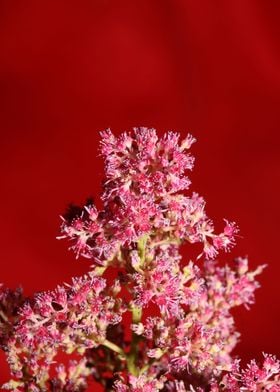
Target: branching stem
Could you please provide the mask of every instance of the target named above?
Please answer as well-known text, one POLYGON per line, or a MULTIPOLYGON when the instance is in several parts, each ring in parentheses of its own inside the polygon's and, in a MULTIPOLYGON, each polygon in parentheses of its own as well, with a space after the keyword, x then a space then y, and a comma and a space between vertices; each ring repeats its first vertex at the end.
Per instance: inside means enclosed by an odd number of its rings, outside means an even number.
POLYGON ((123 358, 125 359, 126 357, 126 355, 124 351, 119 346, 112 342, 106 339, 102 342, 102 345, 108 348, 117 353, 123 358))
MULTIPOLYGON (((127 363, 128 369, 130 373, 136 376, 138 376, 139 372, 139 370, 136 364, 137 359, 138 355, 139 349, 138 345, 141 338, 136 334, 133 331, 132 336, 131 347, 130 352, 127 358, 127 363)), ((132 322, 133 324, 137 324, 141 321, 142 315, 142 309, 135 306, 132 310, 132 322)))
POLYGON ((178 245, 180 244, 180 240, 175 240, 175 239, 173 240, 164 240, 156 242, 151 244, 150 247, 152 248, 163 245, 172 245, 170 244, 178 245))

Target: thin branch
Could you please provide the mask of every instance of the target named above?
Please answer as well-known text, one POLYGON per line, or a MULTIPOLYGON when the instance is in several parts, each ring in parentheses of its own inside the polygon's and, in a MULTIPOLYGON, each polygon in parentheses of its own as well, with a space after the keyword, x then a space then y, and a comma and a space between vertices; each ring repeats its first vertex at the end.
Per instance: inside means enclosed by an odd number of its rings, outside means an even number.
POLYGON ((106 339, 102 342, 102 345, 108 348, 117 353, 123 358, 125 359, 127 357, 124 351, 119 346, 112 342, 106 339))

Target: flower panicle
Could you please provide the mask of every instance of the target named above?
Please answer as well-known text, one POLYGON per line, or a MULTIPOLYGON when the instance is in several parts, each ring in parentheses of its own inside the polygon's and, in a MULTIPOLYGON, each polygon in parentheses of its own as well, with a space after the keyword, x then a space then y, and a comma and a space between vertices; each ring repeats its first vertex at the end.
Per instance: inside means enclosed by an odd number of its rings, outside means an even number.
MULTIPOLYGON (((107 286, 105 279, 90 273, 82 277, 73 278, 71 285, 58 286, 55 290, 41 293, 35 296, 34 300, 26 302, 19 311, 19 315, 12 334, 6 343, 6 348, 8 359, 13 375, 18 379, 23 378, 28 368, 28 378, 35 379, 40 383, 48 373, 55 358, 59 351, 64 351, 69 354, 75 351, 81 354, 87 350, 101 345, 106 339, 106 332, 109 327, 120 323, 125 309, 120 299, 111 296, 112 288, 107 286)), ((72 364, 73 370, 78 366, 72 364)))
POLYGON ((221 250, 229 251, 234 244, 238 229, 235 223, 226 220, 223 232, 215 235, 212 221, 206 216, 204 199, 195 193, 188 196, 184 195, 191 183, 185 172, 193 170, 194 158, 188 151, 196 139, 189 135, 181 141, 178 133, 170 132, 159 138, 155 130, 142 127, 133 129, 133 133, 124 133, 117 137, 109 129, 102 132, 101 153, 105 160, 105 174, 104 189, 102 197, 104 208, 100 212, 93 204, 84 206, 81 213, 71 218, 63 218, 61 238, 68 238, 72 243, 71 249, 75 252, 77 257, 81 256, 92 259, 99 265, 120 265, 119 254, 122 249, 132 249, 139 239, 145 235, 152 238, 186 241, 191 243, 202 242, 203 250, 199 258, 203 255, 210 259, 214 259, 221 250))
POLYGON ((264 265, 250 271, 247 258, 237 258, 232 265, 221 266, 216 259, 220 251, 230 251, 238 235, 238 225, 225 219, 224 229, 217 235, 213 222, 206 214, 204 199, 195 192, 189 193, 190 182, 187 173, 193 169, 194 159, 189 150, 196 140, 189 134, 182 141, 178 132, 168 132, 160 138, 155 129, 142 127, 116 137, 109 129, 102 132, 100 150, 105 162, 105 177, 101 199, 103 206, 100 210, 90 199, 83 208, 71 206, 62 218, 61 238, 68 239, 76 257, 82 256, 93 261, 92 269, 85 276, 73 278, 70 284, 59 285, 53 290, 40 293, 31 298, 24 298, 21 290, 13 291, 0 286, 0 344, 6 353, 12 376, 11 380, 2 387, 7 390, 40 392, 49 391, 81 392, 87 390, 92 379, 101 384, 105 391, 126 392, 197 392, 280 391, 279 376, 280 365, 275 356, 265 354, 262 365, 253 360, 244 369, 231 355, 241 336, 235 326, 232 309, 240 305, 248 309, 255 301, 255 290, 260 287, 256 277, 264 270, 264 265), (183 260, 178 248, 185 242, 192 244, 199 243, 203 250, 194 260, 183 260), (60 363, 61 352, 70 356, 69 363, 60 363), (130 321, 130 331, 126 327, 130 321))

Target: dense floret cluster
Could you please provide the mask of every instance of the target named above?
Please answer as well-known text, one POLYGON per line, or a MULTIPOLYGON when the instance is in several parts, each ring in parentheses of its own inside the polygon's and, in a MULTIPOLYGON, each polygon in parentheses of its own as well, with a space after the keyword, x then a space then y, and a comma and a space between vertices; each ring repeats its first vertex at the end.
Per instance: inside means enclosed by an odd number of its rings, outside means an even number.
POLYGON ((185 176, 185 172, 193 168, 194 158, 187 152, 196 139, 189 135, 179 144, 179 134, 170 132, 159 140, 154 129, 136 129, 133 135, 123 134, 117 138, 108 130, 102 133, 101 151, 105 159, 106 177, 102 199, 104 203, 104 210, 98 212, 94 205, 85 206, 82 215, 71 221, 65 221, 62 227, 65 236, 73 240, 73 250, 78 254, 93 259, 99 264, 108 266, 116 258, 123 247, 130 250, 141 237, 149 237, 149 242, 154 247, 157 242, 174 242, 176 245, 183 241, 203 243, 203 251, 207 258, 214 258, 220 249, 229 250, 234 243, 235 235, 238 231, 234 223, 226 222, 223 232, 219 234, 214 234, 213 222, 205 214, 205 201, 195 193, 188 197, 182 192, 189 188, 190 180, 185 176))
POLYGON ((69 212, 63 217, 61 238, 67 238, 77 257, 82 256, 93 261, 92 270, 84 277, 74 278, 71 284, 58 287, 50 292, 40 293, 33 298, 24 298, 20 290, 14 292, 0 287, 0 343, 7 355, 13 378, 2 388, 19 391, 83 391, 88 389, 88 382, 94 380, 102 385, 106 391, 125 392, 132 391, 136 392, 171 391, 177 392, 224 391, 280 391, 279 361, 271 355, 265 355, 262 366, 252 360, 244 370, 240 368, 238 359, 232 357, 232 351, 239 340, 231 310, 241 304, 248 308, 254 301, 254 292, 260 286, 254 278, 265 268, 261 266, 254 271, 249 271, 247 258, 236 258, 232 267, 220 265, 215 259, 221 250, 228 251, 234 245, 238 230, 235 224, 226 220, 223 232, 215 234, 213 222, 206 216, 204 199, 196 193, 188 194, 190 182, 185 173, 193 169, 194 159, 188 152, 195 139, 189 135, 181 141, 178 133, 169 132, 160 139, 154 129, 138 128, 131 133, 124 133, 117 137, 109 130, 102 132, 101 152, 105 160, 105 178, 102 196, 103 208, 99 211, 91 201, 81 209, 76 209, 74 215, 69 212), (196 261, 183 261, 178 249, 183 242, 202 244, 196 261), (70 362, 59 363, 58 359, 62 352, 71 355, 70 362))

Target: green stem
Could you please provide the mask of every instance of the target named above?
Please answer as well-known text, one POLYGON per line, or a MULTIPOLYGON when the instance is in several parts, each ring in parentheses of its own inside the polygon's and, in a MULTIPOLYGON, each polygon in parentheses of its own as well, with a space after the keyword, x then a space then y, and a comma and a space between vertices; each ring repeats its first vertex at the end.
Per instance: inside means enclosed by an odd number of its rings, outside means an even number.
MULTIPOLYGON (((139 374, 139 370, 136 364, 139 350, 138 344, 141 338, 133 332, 132 334, 132 338, 130 351, 127 357, 127 364, 128 370, 132 375, 136 376, 139 374)), ((141 267, 145 263, 146 253, 146 247, 147 241, 149 237, 148 235, 143 235, 138 241, 137 246, 138 252, 141 262, 141 267)), ((140 323, 142 316, 142 309, 138 307, 134 306, 132 309, 132 324, 136 324, 140 323)))
POLYGON ((157 246, 166 245, 175 244, 173 245, 178 245, 180 244, 180 240, 161 240, 163 241, 159 241, 151 244, 150 247, 153 248, 157 246))
POLYGON ((124 351, 117 345, 110 341, 106 339, 102 342, 102 345, 108 348, 117 353, 122 357, 120 358, 126 358, 126 355, 124 351))
POLYGON ((102 276, 106 270, 107 268, 107 266, 97 266, 99 267, 95 267, 95 271, 98 276, 102 276))
MULTIPOLYGON (((118 346, 107 339, 102 342, 102 345, 106 347, 119 354, 121 358, 126 359, 128 371, 133 375, 137 376, 139 374, 139 370, 136 365, 136 362, 139 350, 138 345, 140 339, 141 339, 138 335, 133 332, 132 335, 132 339, 131 343, 130 352, 127 354, 118 346)), ((141 260, 141 265, 143 265, 145 261, 145 257, 146 245, 148 239, 148 235, 143 235, 138 241, 137 247, 139 256, 141 260)), ((135 324, 139 323, 141 321, 142 313, 142 308, 134 307, 131 309, 132 313, 132 323, 135 324)), ((99 270, 100 276, 103 272, 103 268, 99 266, 99 270)))
POLYGON ((141 265, 143 265, 144 264, 146 255, 145 256, 146 249, 146 245, 148 238, 149 238, 147 234, 145 235, 143 235, 138 241, 137 245, 139 256, 141 260, 141 265))
MULTIPOLYGON (((137 376, 139 375, 139 370, 136 364, 137 359, 138 355, 139 349, 138 345, 141 338, 141 337, 136 334, 133 331, 132 336, 131 347, 130 352, 127 358, 127 362, 128 370, 132 375, 137 376)), ((135 306, 132 310, 132 322, 133 324, 137 324, 141 321, 142 313, 142 309, 135 306)))
POLYGON ((132 312, 132 322, 133 324, 137 324, 140 323, 142 316, 142 309, 138 307, 133 307, 132 312))
POLYGON ((151 358, 146 365, 143 366, 140 370, 139 374, 141 375, 147 371, 150 367, 151 366, 156 363, 158 363, 158 360, 165 354, 167 350, 163 350, 161 355, 159 356, 161 357, 155 358, 151 358))

